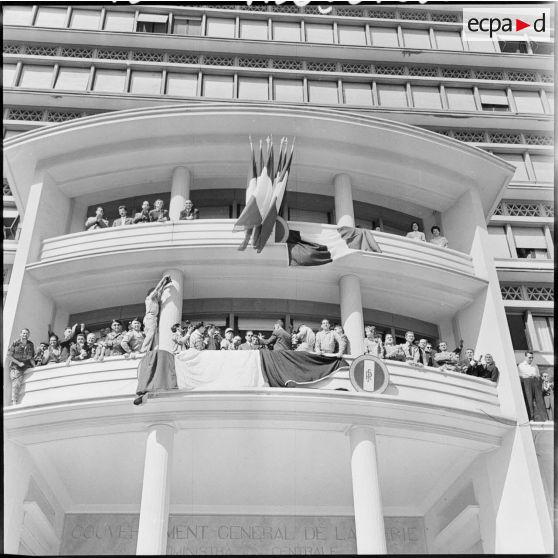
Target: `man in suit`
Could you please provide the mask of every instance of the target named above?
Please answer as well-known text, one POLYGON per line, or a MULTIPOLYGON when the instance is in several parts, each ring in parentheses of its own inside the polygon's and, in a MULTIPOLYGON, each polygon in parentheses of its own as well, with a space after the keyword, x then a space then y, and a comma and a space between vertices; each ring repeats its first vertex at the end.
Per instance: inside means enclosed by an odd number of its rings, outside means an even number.
POLYGON ((104 212, 103 207, 99 206, 96 209, 96 215, 87 219, 85 223, 85 230, 92 230, 96 229, 105 228, 109 226, 108 220, 104 219, 104 212))
POLYGON ((164 209, 164 203, 162 199, 157 199, 154 204, 154 209, 149 212, 150 220, 154 222, 164 222, 169 221, 169 215, 168 210, 164 209))
POLYGON ((405 343, 399 345, 405 354, 405 359, 408 364, 415 364, 419 363, 419 349, 414 343, 415 336, 413 331, 407 331, 405 335, 405 343))
POLYGON ((253 333, 252 331, 247 331, 246 335, 245 336, 245 343, 241 344, 239 348, 241 350, 254 350, 255 348, 252 343, 253 333))
POLYGON ((133 221, 134 224, 141 223, 151 222, 152 220, 150 216, 150 206, 149 201, 145 200, 142 203, 142 207, 141 212, 135 214, 133 221))
POLYGON ((272 335, 266 340, 260 332, 259 337, 260 343, 269 347, 271 345, 273 346, 273 350, 292 350, 292 342, 291 335, 285 331, 284 326, 284 322, 280 319, 275 322, 274 327, 272 335))
POLYGON ((479 377, 483 375, 483 369, 482 364, 478 361, 474 359, 474 351, 471 349, 466 349, 466 358, 459 362, 458 370, 465 374, 479 377))
POLYGON ((120 226, 131 225, 133 224, 133 219, 129 217, 127 217, 127 211, 126 206, 122 205, 118 207, 118 209, 120 217, 114 220, 112 224, 112 227, 116 227, 120 226))
POLYGON ((431 350, 431 346, 429 351, 427 348, 428 344, 427 340, 423 338, 419 340, 417 349, 418 357, 418 364, 422 364, 424 366, 434 366, 431 350))

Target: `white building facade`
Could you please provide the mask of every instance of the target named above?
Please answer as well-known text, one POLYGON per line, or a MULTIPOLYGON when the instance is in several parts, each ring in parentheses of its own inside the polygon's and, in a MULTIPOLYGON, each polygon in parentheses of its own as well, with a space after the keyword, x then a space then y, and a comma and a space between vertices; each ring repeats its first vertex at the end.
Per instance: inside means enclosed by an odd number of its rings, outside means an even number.
POLYGON ((546 44, 530 42, 469 44, 463 40, 460 6, 338 6, 325 16, 315 7, 289 5, 4 6, 4 357, 22 327, 29 327, 34 344, 76 322, 97 333, 115 317, 126 321, 144 313, 144 293, 168 272, 173 285, 160 310, 161 348, 170 349, 170 325, 182 319, 201 320, 240 331, 269 330, 275 319, 316 329, 323 316, 342 324, 352 346, 349 361, 362 353, 364 324, 401 339, 408 329, 434 343, 443 340, 452 348, 462 339, 478 355, 492 353, 500 371, 499 383, 440 369, 387 362, 391 382, 383 394, 357 392, 344 371, 310 389, 218 383, 209 389, 167 391, 133 407, 138 361, 109 357, 103 362, 41 366, 27 372, 21 402, 11 406, 8 367, 4 366, 5 482, 5 550, 14 554, 412 553, 552 553, 553 423, 529 424, 516 367, 526 349, 534 352, 538 367, 553 374, 553 52, 546 44), (297 137, 284 217, 300 233, 324 239, 340 225, 371 229, 382 252, 354 251, 320 267, 289 267, 286 244, 270 241, 261 254, 236 250, 243 237, 231 230, 244 205, 250 138, 264 138, 297 137), (84 222, 100 204, 111 221, 124 203, 130 214, 159 197, 169 209, 170 221, 84 232, 84 222), (448 249, 404 237, 414 221, 427 233, 437 224, 449 242, 448 249), (201 210, 199 221, 178 220, 187 198, 201 210))

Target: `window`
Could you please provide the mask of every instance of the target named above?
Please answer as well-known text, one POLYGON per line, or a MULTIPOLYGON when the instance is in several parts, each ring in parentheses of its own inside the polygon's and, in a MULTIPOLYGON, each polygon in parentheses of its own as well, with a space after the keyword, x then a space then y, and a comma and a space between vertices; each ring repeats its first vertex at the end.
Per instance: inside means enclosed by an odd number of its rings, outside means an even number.
POLYGON ((81 29, 98 30, 100 21, 100 10, 86 10, 73 8, 71 17, 70 22, 70 27, 76 29, 81 29))
POLYGON ((442 108, 440 92, 438 87, 426 86, 413 86, 412 91, 414 106, 420 108, 433 108, 438 109, 442 108))
POLYGON ((301 32, 300 23, 296 22, 273 21, 273 40, 278 41, 301 42, 301 32))
POLYGON ((199 207, 200 213, 200 218, 207 219, 227 219, 231 218, 231 206, 208 206, 204 207, 199 207))
POLYGON ((452 110, 463 110, 467 111, 476 110, 476 107, 473 90, 466 88, 454 88, 446 87, 446 91, 449 107, 452 110))
POLYGON ((522 315, 507 315, 508 326, 512 340, 512 343, 514 350, 518 350, 525 351, 529 349, 526 335, 524 319, 522 315))
POLYGON ((524 41, 512 41, 514 40, 505 41, 499 40, 500 52, 513 53, 517 54, 522 53, 524 54, 528 52, 527 43, 524 41))
POLYGON ((553 55, 554 53, 554 42, 535 42, 531 41, 531 47, 533 54, 542 55, 540 54, 553 55))
POLYGON ((489 235, 489 241, 493 257, 494 259, 502 258, 507 259, 511 258, 511 253, 509 247, 505 227, 497 227, 489 226, 487 230, 489 235))
POLYGON ((240 37, 244 39, 263 40, 268 40, 268 25, 267 21, 261 20, 240 20, 240 37))
POLYGON ((111 31, 132 32, 134 24, 134 14, 129 12, 107 11, 105 18, 104 29, 107 31, 111 31))
POLYGON ((31 25, 32 19, 32 5, 25 6, 23 5, 5 5, 2 9, 2 13, 3 25, 31 25))
POLYGON ((273 79, 274 93, 274 99, 277 100, 282 101, 303 102, 303 83, 301 80, 279 79, 273 79))
POLYGON ((438 49, 445 50, 463 50, 463 44, 461 39, 461 35, 459 31, 444 31, 436 30, 435 33, 438 49))
POLYGON ((3 283, 4 285, 8 284, 10 279, 13 266, 13 265, 9 264, 11 265, 3 265, 3 283))
POLYGON ((259 78, 239 77, 238 82, 238 96, 240 99, 269 100, 269 83, 267 78, 259 78))
POLYGON ((198 78, 197 74, 190 74, 168 73, 167 76, 167 89, 166 93, 169 95, 186 96, 196 96, 197 90, 197 84, 198 78))
POLYGON ((403 29, 404 46, 407 48, 430 49, 431 47, 429 32, 427 29, 403 29))
POLYGON ((543 229, 539 228, 519 227, 514 226, 512 229, 518 257, 524 259, 547 259, 548 253, 546 240, 543 229))
POLYGON ((225 76, 205 75, 203 78, 203 94, 205 97, 226 98, 233 98, 233 76, 225 76))
POLYGON ((366 39, 365 30, 362 26, 337 25, 338 32, 339 44, 356 45, 366 45, 366 39))
POLYGON ((302 221, 306 222, 327 224, 330 222, 329 217, 330 217, 328 212, 294 208, 289 208, 288 212, 289 216, 288 220, 293 221, 302 221))
POLYGON ((345 104, 370 106, 372 103, 372 92, 370 84, 366 83, 343 83, 343 92, 345 104))
POLYGON ((315 81, 308 81, 309 93, 309 101, 313 103, 338 104, 337 82, 315 81))
POLYGON ((546 157, 535 155, 531 155, 531 160, 535 173, 536 180, 542 182, 548 182, 552 183, 554 179, 554 164, 553 159, 546 157))
POLYGON ((160 94, 161 86, 161 80, 162 74, 159 72, 133 71, 131 73, 130 88, 130 92, 135 93, 155 94, 154 95, 160 94))
POLYGON ((398 85, 378 84, 377 89, 380 105, 394 107, 408 107, 406 89, 404 85, 398 85))
POLYGON ((137 18, 136 31, 146 33, 167 33, 168 15, 160 14, 140 13, 137 18))
POLYGON ((51 66, 45 66, 25 65, 22 69, 19 85, 22 87, 37 88, 42 88, 46 89, 51 87, 53 67, 51 66))
POLYGON ((479 92, 481 100, 481 108, 485 111, 509 111, 509 105, 506 91, 502 90, 483 89, 479 89, 479 92))
POLYGON ((3 87, 8 87, 13 86, 17 68, 17 64, 3 64, 2 70, 3 82, 3 87))
POLYGON ((539 92, 535 91, 513 91, 513 94, 518 112, 523 113, 536 113, 540 114, 544 112, 543 106, 539 92))
POLYGON ((235 19, 225 19, 221 18, 207 17, 207 36, 213 37, 228 38, 235 38, 235 19))
POLYGON ((397 29, 393 28, 381 27, 370 27, 371 41, 372 45, 378 47, 398 47, 399 45, 397 29))
POLYGON ((314 24, 308 23, 305 25, 306 39, 307 42, 333 44, 333 29, 332 25, 320 24, 314 24))
POLYGON ((4 240, 17 240, 19 235, 19 231, 18 226, 20 218, 16 210, 10 211, 10 215, 6 215, 7 211, 4 209, 3 222, 3 226, 4 240))
POLYGON ((55 85, 55 89, 82 91, 86 91, 89 78, 90 70, 87 68, 71 68, 60 68, 55 85))
POLYGON ((65 24, 67 12, 67 8, 60 8, 41 6, 39 6, 35 22, 35 26, 44 27, 51 27, 60 28, 65 27, 65 24))
POLYGON ((111 70, 97 69, 95 73, 94 88, 95 91, 110 92, 123 92, 124 90, 126 75, 125 71, 121 70, 111 70))
POLYGON ((494 42, 491 40, 468 40, 469 50, 475 52, 495 52, 496 50, 494 42))
POLYGON ((534 326, 541 350, 547 352, 553 352, 554 348, 553 342, 554 338, 554 319, 550 316, 533 316, 534 326))
POLYGON ((187 18, 175 17, 173 21, 173 34, 181 35, 194 36, 201 36, 201 18, 187 18))
POLYGON ((527 174, 526 165, 522 154, 506 154, 494 153, 494 155, 498 156, 510 163, 516 166, 516 171, 511 181, 526 181, 531 180, 527 174))

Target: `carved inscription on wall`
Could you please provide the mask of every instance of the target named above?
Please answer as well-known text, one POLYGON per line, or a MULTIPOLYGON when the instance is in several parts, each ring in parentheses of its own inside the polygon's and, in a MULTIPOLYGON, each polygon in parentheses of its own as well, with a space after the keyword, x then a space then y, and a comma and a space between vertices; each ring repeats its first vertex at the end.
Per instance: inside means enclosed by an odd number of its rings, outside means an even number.
MULTIPOLYGON (((168 530, 167 554, 184 555, 263 554, 287 555, 298 554, 356 554, 356 544, 354 518, 345 516, 296 516, 170 515, 168 530)), ((137 541, 139 516, 134 514, 66 514, 60 554, 65 555, 82 555, 135 554, 137 541)), ((423 518, 411 517, 385 517, 385 533, 389 554, 417 554, 426 553, 423 518)))

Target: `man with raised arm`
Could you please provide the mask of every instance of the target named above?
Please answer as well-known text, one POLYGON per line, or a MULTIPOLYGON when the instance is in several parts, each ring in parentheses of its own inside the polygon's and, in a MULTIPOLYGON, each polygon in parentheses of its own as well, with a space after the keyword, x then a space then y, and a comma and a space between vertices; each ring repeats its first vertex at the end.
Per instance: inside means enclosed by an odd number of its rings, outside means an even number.
POLYGON ((169 275, 165 275, 154 288, 149 291, 145 300, 146 312, 143 321, 145 338, 139 352, 144 353, 151 349, 154 344, 155 337, 157 330, 157 325, 160 302, 164 288, 171 283, 171 279, 169 275))

